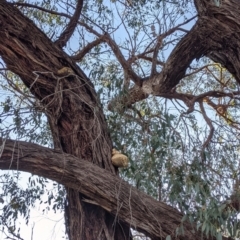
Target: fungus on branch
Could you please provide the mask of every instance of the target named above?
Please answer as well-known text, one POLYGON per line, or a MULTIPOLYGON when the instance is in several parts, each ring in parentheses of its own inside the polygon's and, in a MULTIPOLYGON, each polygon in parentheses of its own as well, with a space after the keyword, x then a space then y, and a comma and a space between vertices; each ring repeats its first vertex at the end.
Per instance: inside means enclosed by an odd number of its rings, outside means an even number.
POLYGON ((128 165, 128 157, 123 154, 122 154, 118 151, 115 149, 113 149, 112 152, 112 163, 114 166, 119 168, 120 167, 127 167, 128 165))

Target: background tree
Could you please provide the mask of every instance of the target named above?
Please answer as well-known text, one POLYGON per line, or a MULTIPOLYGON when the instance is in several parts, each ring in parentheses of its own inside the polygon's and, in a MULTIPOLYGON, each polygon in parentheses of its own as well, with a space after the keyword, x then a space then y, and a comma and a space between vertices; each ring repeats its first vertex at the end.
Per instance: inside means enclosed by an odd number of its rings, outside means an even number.
MULTIPOLYGON (((40 199, 45 189, 45 177, 56 181, 65 187, 57 185, 58 195, 49 194, 49 202, 54 201, 53 209, 64 209, 67 234, 70 239, 132 239, 131 227, 153 239, 207 239, 211 235, 220 240, 223 235, 238 236, 238 151, 239 141, 238 137, 239 65, 239 4, 237 0, 223 1, 183 1, 179 3, 163 1, 108 2, 98 1, 77 1, 56 3, 52 0, 36 4, 24 1, 9 2, 2 0, 0 4, 0 54, 2 58, 2 89, 12 91, 15 97, 3 99, 1 116, 2 144, 0 165, 2 169, 15 169, 39 175, 38 182, 34 187, 24 191, 19 188, 13 178, 3 174, 3 189, 1 201, 4 205, 1 223, 13 237, 20 238, 13 222, 21 212, 28 222, 29 212, 28 205, 34 205, 36 199, 40 199), (113 146, 129 155, 131 166, 122 171, 122 177, 129 181, 133 187, 118 177, 118 170, 111 164, 111 153, 113 146), (9 193, 12 200, 7 205, 3 199, 9 193), (7 140, 10 136, 25 142, 7 140), (144 191, 153 196, 157 201, 138 190, 144 191), (49 146, 44 148, 29 142, 49 146)), ((35 185, 32 177, 29 184, 35 185)))

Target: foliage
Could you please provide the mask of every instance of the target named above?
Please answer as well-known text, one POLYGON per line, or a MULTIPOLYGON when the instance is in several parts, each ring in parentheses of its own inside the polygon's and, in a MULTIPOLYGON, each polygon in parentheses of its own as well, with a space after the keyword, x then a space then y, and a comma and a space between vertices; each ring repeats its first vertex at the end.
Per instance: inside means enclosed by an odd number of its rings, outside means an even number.
MULTIPOLYGON (((237 214, 239 209, 234 208, 230 200, 234 184, 238 180, 239 162, 238 158, 239 146, 239 137, 236 133, 239 129, 238 117, 239 99, 231 93, 239 90, 232 75, 223 67, 204 58, 191 64, 185 77, 177 87, 176 92, 187 95, 198 95, 211 90, 226 92, 226 95, 207 96, 192 106, 186 106, 182 98, 152 97, 135 104, 130 108, 112 112, 108 110, 108 102, 118 96, 127 95, 132 82, 128 83, 126 74, 113 47, 104 42, 88 51, 84 58, 79 59, 79 65, 87 73, 94 84, 105 112, 112 139, 116 148, 129 156, 130 162, 129 168, 121 170, 121 176, 142 191, 177 208, 185 214, 183 221, 188 220, 198 222, 198 226, 205 233, 217 236, 221 232, 235 237, 239 236, 237 214)), ((159 47, 156 70, 160 71, 173 48, 190 28, 195 20, 180 27, 175 31, 169 32, 176 26, 190 18, 196 13, 191 1, 170 2, 166 1, 148 1, 140 0, 123 2, 119 1, 86 1, 77 28, 66 49, 69 55, 76 55, 101 33, 108 32, 115 41, 125 58, 131 63, 135 73, 144 78, 153 70, 151 58, 159 35, 168 32, 159 47)), ((50 131, 44 111, 28 90, 14 74, 2 69, 1 92, 8 95, 0 98, 0 129, 2 136, 25 140, 52 147, 50 131)), ((62 186, 54 185, 55 191, 47 191, 46 186, 47 180, 40 177, 30 177, 28 188, 22 190, 18 183, 20 173, 8 174, 4 173, 1 177, 2 191, 0 195, 3 213, 0 219, 2 226, 17 235, 18 231, 14 225, 14 221, 21 213, 28 223, 30 207, 34 206, 36 201, 41 201, 43 194, 48 192, 47 208, 64 211, 65 191, 62 186)), ((28 1, 19 1, 16 5, 44 31, 53 41, 58 37, 74 10, 75 1, 62 2, 58 4, 54 1, 31 2, 30 7, 23 6, 28 1), (44 12, 34 7, 35 4, 49 11, 44 12)))

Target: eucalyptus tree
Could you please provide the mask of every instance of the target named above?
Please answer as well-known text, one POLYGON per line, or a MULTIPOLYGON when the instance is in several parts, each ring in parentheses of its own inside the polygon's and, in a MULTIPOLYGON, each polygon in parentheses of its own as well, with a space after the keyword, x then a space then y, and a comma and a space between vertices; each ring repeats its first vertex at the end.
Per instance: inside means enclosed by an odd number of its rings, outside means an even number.
MULTIPOLYGON (((0 45, 2 89, 13 92, 15 99, 8 98, 2 100, 1 127, 2 134, 0 168, 29 172, 62 184, 65 188, 59 187, 59 199, 57 207, 64 209, 67 236, 71 239, 133 239, 131 229, 135 229, 153 239, 227 239, 224 235, 237 236, 238 221, 236 215, 238 211, 238 165, 237 154, 239 142, 238 138, 239 68, 239 21, 240 5, 237 0, 201 0, 176 2, 160 1, 50 1, 35 2, 0 0, 0 45), (111 164, 112 147, 116 147, 129 155, 130 167, 122 171, 120 179, 118 169, 111 164), (227 186, 235 181, 234 190, 227 186), (17 137, 14 141, 8 137, 17 137), (22 138, 26 141, 17 141, 22 138), (128 180, 129 184, 121 178, 128 180)), ((3 196, 10 188, 15 198, 3 209, 8 213, 15 212, 27 213, 26 204, 19 196, 25 196, 12 180, 9 189, 5 186, 3 196)), ((41 189, 26 192, 31 196, 27 204, 39 198, 41 189)), ((20 238, 13 228, 8 231, 16 238, 20 238)), ((40 185, 44 186, 44 179, 39 177, 40 185)))

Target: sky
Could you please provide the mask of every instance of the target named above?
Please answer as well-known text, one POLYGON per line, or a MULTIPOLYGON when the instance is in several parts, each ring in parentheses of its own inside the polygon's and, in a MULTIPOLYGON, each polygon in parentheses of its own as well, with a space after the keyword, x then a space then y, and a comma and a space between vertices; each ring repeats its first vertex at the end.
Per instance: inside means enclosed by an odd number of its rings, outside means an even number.
MULTIPOLYGON (((34 207, 31 211, 31 216, 29 222, 27 226, 23 218, 19 217, 17 224, 20 228, 20 235, 23 239, 28 240, 53 240, 64 239, 65 234, 64 233, 65 229, 64 222, 64 217, 62 213, 54 213, 51 209, 47 212, 43 213, 44 206, 37 202, 35 209, 34 207)), ((26 183, 28 178, 29 178, 30 174, 24 172, 21 176, 21 184, 24 188, 28 186, 24 183, 26 183)), ((114 35, 116 39, 120 39, 126 33, 120 28, 118 32, 114 35)), ((6 239, 5 234, 0 232, 0 240, 6 239)), ((171 48, 166 51, 166 58, 171 51, 171 48)), ((4 93, 0 92, 0 100, 4 97, 4 93)), ((190 23, 186 27, 191 29, 192 23, 190 23)), ((49 183, 49 189, 53 186, 49 183)), ((71 44, 74 45, 74 40, 72 40, 71 44)), ((182 22, 181 18, 178 22, 182 22)), ((8 171, 10 175, 12 171, 8 171)), ((43 197, 47 198, 47 194, 43 197)), ((10 201, 10 198, 5 200, 10 201)), ((0 171, 0 174, 4 171, 0 171)), ((0 110, 1 112, 1 107, 0 110)))

